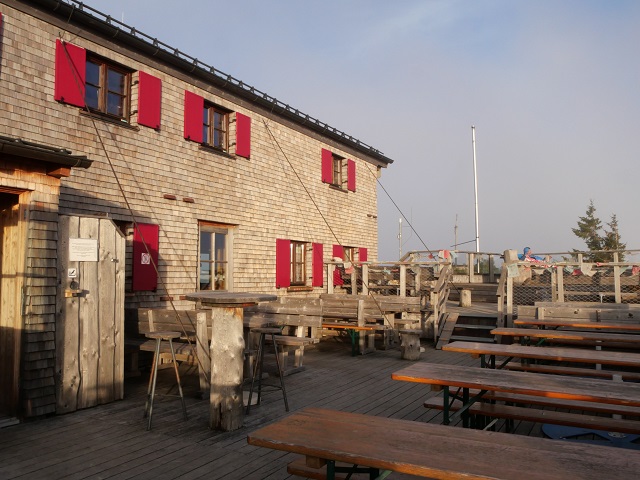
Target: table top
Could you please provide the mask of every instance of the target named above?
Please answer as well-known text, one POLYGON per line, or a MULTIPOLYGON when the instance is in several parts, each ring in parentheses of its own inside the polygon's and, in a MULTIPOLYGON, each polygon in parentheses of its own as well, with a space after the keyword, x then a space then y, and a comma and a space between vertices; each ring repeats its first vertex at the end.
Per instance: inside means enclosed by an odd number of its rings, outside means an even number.
POLYGON ((475 342, 456 341, 443 346, 442 350, 460 352, 475 355, 492 355, 508 357, 539 359, 583 363, 626 366, 640 368, 640 354, 622 352, 585 349, 570 347, 545 347, 495 344, 475 342))
POLYGON ((204 306, 216 307, 217 306, 235 306, 252 305, 261 302, 277 301, 277 295, 257 293, 239 292, 213 291, 200 291, 185 295, 187 300, 200 302, 204 306))
POLYGON ((555 330, 523 328, 496 328, 491 330, 491 334, 504 336, 523 337, 553 339, 576 340, 584 340, 607 343, 607 342, 630 343, 640 343, 640 335, 636 334, 612 333, 593 332, 562 330, 555 330))
POLYGON ((570 400, 595 402, 616 405, 640 406, 640 384, 624 382, 614 382, 610 380, 575 377, 561 377, 539 373, 500 370, 454 365, 422 363, 418 362, 392 374, 392 379, 417 383, 523 394, 570 400))
POLYGON ((522 478, 525 471, 528 480, 554 480, 572 478, 600 480, 604 478, 635 478, 640 468, 640 452, 636 451, 502 433, 467 429, 339 411, 309 408, 280 419, 249 434, 247 440, 249 444, 323 459, 340 461, 433 478, 462 479, 476 478, 511 479, 522 478))

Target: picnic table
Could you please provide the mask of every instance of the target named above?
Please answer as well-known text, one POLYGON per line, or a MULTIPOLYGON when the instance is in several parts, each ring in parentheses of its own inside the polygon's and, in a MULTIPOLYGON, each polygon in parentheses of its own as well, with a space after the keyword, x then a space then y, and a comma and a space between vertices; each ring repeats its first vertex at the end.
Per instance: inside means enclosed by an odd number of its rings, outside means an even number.
POLYGON ((605 345, 614 343, 625 344, 640 344, 640 335, 636 334, 614 333, 606 333, 595 331, 588 332, 575 330, 568 331, 564 330, 533 329, 527 328, 494 328, 490 333, 495 335, 508 336, 527 341, 532 338, 536 338, 544 340, 554 340, 583 341, 592 342, 598 345, 605 345))
POLYGON ((243 308, 255 305, 260 302, 264 302, 277 300, 277 295, 237 292, 201 291, 185 295, 187 300, 196 301, 199 308, 212 308, 212 326, 210 350, 211 356, 210 409, 210 428, 228 431, 242 428, 244 416, 243 395, 242 390, 244 350, 245 346, 244 335, 243 308))
POLYGON ((466 353, 480 357, 482 366, 489 366, 496 369, 495 356, 508 357, 505 361, 496 368, 501 368, 514 358, 545 360, 559 362, 565 362, 584 363, 600 365, 610 365, 640 368, 640 354, 615 351, 589 350, 567 347, 545 347, 525 346, 514 344, 510 345, 460 341, 456 341, 443 346, 442 350, 466 353), (485 361, 485 356, 489 356, 489 362, 485 361))
POLYGON ((529 318, 525 317, 516 319, 512 322, 517 326, 536 326, 543 329, 548 327, 557 328, 561 327, 587 330, 610 330, 636 332, 640 332, 640 323, 620 322, 612 322, 592 321, 581 319, 543 319, 529 318))
POLYGON ((524 478, 531 480, 563 480, 569 478, 579 478, 583 480, 601 480, 605 478, 635 478, 640 470, 640 452, 554 440, 486 431, 463 429, 412 421, 324 409, 310 408, 295 413, 250 433, 247 438, 248 444, 303 455, 305 461, 289 463, 289 472, 312 478, 334 479, 336 471, 369 473, 370 478, 384 478, 389 471, 436 479, 475 479, 514 480, 524 478), (343 469, 336 468, 336 462, 346 462, 351 466, 343 469))
MULTIPOLYGON (((557 376, 543 374, 462 366, 424 363, 416 363, 392 374, 392 379, 436 386, 444 390, 443 399, 444 423, 448 425, 455 417, 462 417, 464 426, 469 426, 468 416, 470 408, 484 397, 487 392, 500 392, 560 399, 571 401, 594 402, 610 405, 620 405, 640 407, 640 384, 576 377, 564 377, 559 382, 557 376), (462 406, 454 416, 450 414, 450 387, 462 389, 462 406), (478 390, 477 394, 470 395, 470 389, 478 390)), ((632 428, 640 434, 640 422, 629 421, 636 425, 632 428)))

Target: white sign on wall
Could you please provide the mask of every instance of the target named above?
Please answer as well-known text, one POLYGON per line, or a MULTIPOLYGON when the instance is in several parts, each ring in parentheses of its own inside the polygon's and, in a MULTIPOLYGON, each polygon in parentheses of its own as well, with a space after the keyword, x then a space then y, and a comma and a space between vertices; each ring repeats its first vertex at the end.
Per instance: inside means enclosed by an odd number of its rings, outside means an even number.
POLYGON ((98 262, 98 243, 97 239, 91 239, 69 238, 69 261, 98 262))

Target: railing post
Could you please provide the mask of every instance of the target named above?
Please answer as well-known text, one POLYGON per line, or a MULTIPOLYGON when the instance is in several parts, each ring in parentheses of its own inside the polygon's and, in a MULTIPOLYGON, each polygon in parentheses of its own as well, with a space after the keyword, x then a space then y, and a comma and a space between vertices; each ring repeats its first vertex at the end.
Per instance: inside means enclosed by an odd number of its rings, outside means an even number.
MULTIPOLYGON (((614 265, 613 270, 614 277, 614 281, 615 303, 622 303, 621 288, 620 268, 618 265, 614 265)), ((618 252, 613 252, 613 261, 617 264, 619 260, 618 252)))
POLYGON ((564 282, 563 275, 563 270, 565 270, 561 267, 557 267, 556 270, 557 282, 557 301, 562 303, 565 302, 564 282))
POLYGON ((473 283, 474 278, 474 274, 475 254, 473 253, 469 253, 468 256, 468 269, 469 283, 473 283))
POLYGON ((489 283, 493 283, 495 282, 494 265, 494 255, 489 254, 489 283))
POLYGON ((361 264, 362 272, 362 294, 367 295, 368 295, 369 291, 368 286, 369 281, 368 278, 368 264, 361 264))
POLYGON ((356 295, 358 294, 357 285, 357 273, 356 269, 355 264, 352 263, 352 271, 350 276, 351 290, 352 295, 356 295))
POLYGON ((507 278, 506 289, 507 302, 506 307, 506 323, 505 327, 509 328, 513 327, 513 279, 509 277, 507 278))
POLYGON ((407 269, 406 265, 400 265, 399 294, 399 296, 404 297, 406 296, 406 275, 407 269))
POLYGON ((333 281, 334 277, 335 265, 333 264, 327 264, 327 293, 329 294, 333 294, 334 292, 334 288, 333 281))

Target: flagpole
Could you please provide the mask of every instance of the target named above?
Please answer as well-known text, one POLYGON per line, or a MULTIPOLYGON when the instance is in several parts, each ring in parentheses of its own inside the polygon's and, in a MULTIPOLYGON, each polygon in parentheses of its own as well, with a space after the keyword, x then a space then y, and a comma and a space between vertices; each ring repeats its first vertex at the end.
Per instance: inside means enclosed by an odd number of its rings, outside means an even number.
POLYGON ((475 126, 472 125, 472 139, 473 159, 474 181, 475 207, 475 229, 476 235, 475 239, 476 245, 476 253, 480 253, 479 240, 479 226, 478 203, 478 196, 477 167, 476 157, 475 134, 475 126))

